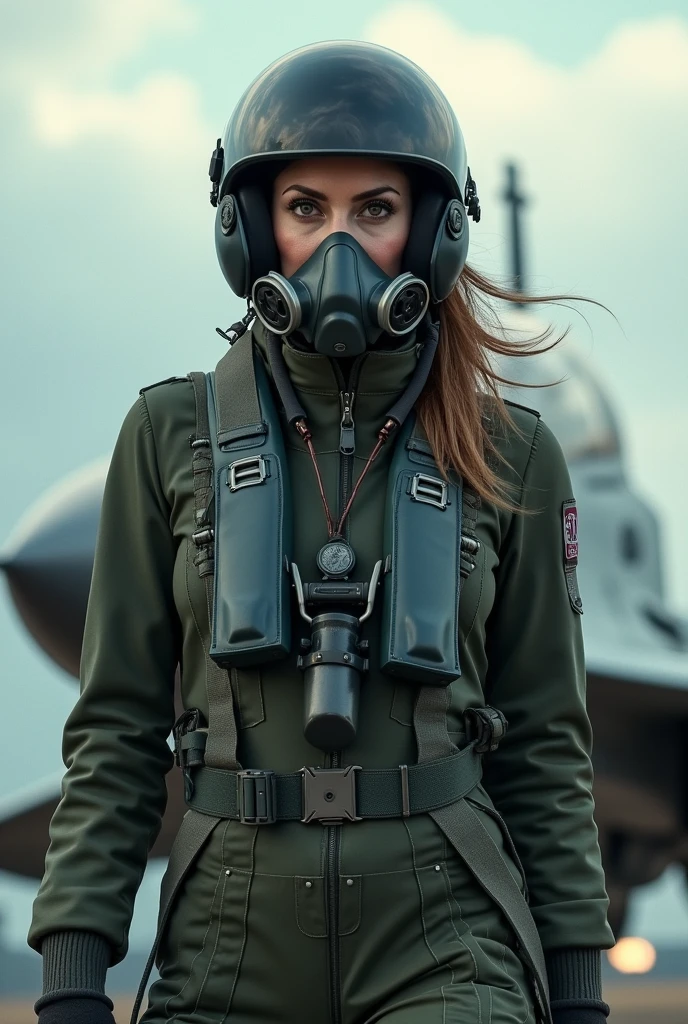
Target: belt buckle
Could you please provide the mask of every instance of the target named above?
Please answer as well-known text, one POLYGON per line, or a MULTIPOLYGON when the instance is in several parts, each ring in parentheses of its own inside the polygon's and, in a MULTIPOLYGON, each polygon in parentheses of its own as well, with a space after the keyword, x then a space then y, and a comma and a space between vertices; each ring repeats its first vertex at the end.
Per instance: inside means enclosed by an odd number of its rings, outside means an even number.
POLYGON ((274 771, 250 770, 237 771, 237 786, 239 822, 246 824, 272 824, 276 822, 276 788, 275 775, 274 771))
POLYGON ((351 765, 340 768, 302 767, 301 772, 303 783, 303 813, 302 822, 307 823, 314 821, 325 823, 329 822, 358 821, 363 819, 356 814, 356 801, 355 774, 362 766, 351 765))

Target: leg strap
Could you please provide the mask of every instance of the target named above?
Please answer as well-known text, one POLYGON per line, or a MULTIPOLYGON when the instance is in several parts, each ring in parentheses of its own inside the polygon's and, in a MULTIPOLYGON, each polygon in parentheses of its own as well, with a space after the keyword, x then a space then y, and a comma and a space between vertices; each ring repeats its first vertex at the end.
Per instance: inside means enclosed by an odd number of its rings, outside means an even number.
POLYGON ((217 824, 221 820, 189 810, 184 817, 172 847, 166 871, 161 884, 160 906, 156 936, 138 989, 129 1024, 137 1024, 140 1010, 145 994, 149 978, 158 953, 163 933, 176 897, 191 867, 217 824))
MULTIPOLYGON (((502 911, 517 937, 519 955, 528 969, 532 980, 538 1015, 542 1024, 552 1024, 544 955, 535 923, 527 903, 494 842, 476 812, 463 797, 457 802, 430 812, 431 816, 481 886, 502 911)), ((417 742, 419 762, 445 756, 457 751, 447 732, 447 713, 451 697, 450 687, 420 687, 414 710, 414 728, 417 742)))

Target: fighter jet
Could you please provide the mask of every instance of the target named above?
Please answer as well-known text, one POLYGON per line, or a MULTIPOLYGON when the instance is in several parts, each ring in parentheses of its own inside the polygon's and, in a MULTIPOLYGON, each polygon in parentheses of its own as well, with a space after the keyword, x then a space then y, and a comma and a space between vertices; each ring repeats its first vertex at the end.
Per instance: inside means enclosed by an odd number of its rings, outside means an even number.
MULTIPOLYGON (((657 879, 671 862, 688 866, 688 621, 672 613, 665 602, 660 531, 655 513, 633 490, 626 471, 621 434, 609 399, 582 350, 566 342, 562 348, 531 359, 505 359, 499 364, 503 376, 529 384, 561 383, 545 388, 504 388, 504 397, 536 409, 555 433, 565 453, 578 506, 579 582, 582 597, 587 676, 587 703, 593 727, 596 814, 611 906, 609 919, 617 935, 621 932, 630 889, 657 879)), ((530 338, 544 326, 525 312, 509 320, 530 338)))
MULTIPOLYGON (((633 491, 626 470, 620 430, 605 389, 582 350, 569 343, 531 359, 503 359, 499 366, 502 375, 521 384, 504 390, 505 397, 538 410, 559 439, 568 461, 578 508, 579 571, 588 682, 588 706, 593 724, 596 814, 610 898, 610 922, 617 936, 622 932, 629 891, 657 879, 669 864, 688 866, 688 621, 671 613, 666 604, 662 580, 660 532, 655 512, 633 491)), ((25 625, 38 644, 68 673, 77 676, 98 519, 107 462, 90 465, 39 500, 0 556, 12 598, 25 625)), ((35 878, 41 877, 50 819, 60 796, 59 775, 0 802, 0 869, 35 878)), ((167 856, 184 808, 178 771, 167 775, 169 799, 163 827, 150 856, 167 856)), ((544 326, 523 308, 505 318, 505 331, 513 337, 537 335, 544 326)), ((524 204, 516 189, 515 172, 510 172, 512 213, 524 204)), ((514 280, 518 288, 523 274, 519 252, 514 256, 514 280)), ((512 240, 519 241, 518 221, 515 213, 512 240)))

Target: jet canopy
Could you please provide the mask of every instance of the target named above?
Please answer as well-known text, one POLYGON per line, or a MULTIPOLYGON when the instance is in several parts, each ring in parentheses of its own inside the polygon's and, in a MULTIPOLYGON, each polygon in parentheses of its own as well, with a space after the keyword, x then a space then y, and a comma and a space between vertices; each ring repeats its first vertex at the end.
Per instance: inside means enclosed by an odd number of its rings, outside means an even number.
MULTIPOLYGON (((533 357, 501 357, 497 364, 500 375, 524 385, 541 385, 537 387, 502 387, 503 398, 537 410, 559 441, 569 464, 592 457, 621 456, 621 446, 619 426, 609 401, 596 373, 583 353, 567 339, 553 350, 533 357)), ((524 340, 540 333, 545 324, 528 313, 512 313, 505 319, 505 336, 514 340, 524 340)))

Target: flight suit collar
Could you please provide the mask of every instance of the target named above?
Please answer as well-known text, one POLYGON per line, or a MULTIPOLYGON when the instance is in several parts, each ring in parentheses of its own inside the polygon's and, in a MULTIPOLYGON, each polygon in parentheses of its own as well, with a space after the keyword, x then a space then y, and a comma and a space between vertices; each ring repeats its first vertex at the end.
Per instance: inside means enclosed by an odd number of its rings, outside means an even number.
MULTIPOLYGON (((288 341, 284 341, 282 350, 289 376, 306 413, 315 437, 323 430, 330 436, 335 427, 339 428, 341 417, 340 393, 349 390, 355 391, 354 418, 361 437, 368 436, 374 437, 382 424, 386 413, 409 384, 416 366, 419 347, 413 334, 400 349, 366 352, 353 367, 351 376, 347 380, 338 361, 321 354, 300 349, 288 341)), ((252 326, 253 339, 267 359, 266 329, 258 322, 252 326)))

